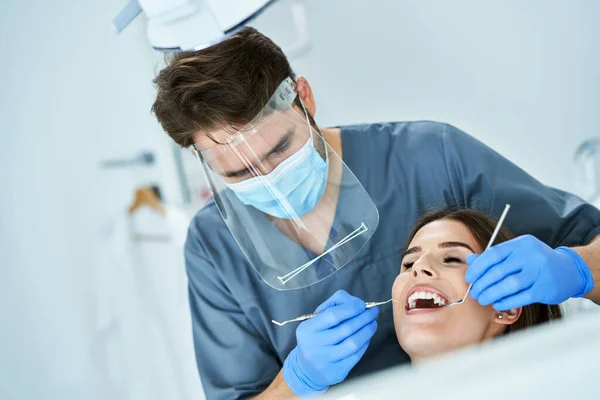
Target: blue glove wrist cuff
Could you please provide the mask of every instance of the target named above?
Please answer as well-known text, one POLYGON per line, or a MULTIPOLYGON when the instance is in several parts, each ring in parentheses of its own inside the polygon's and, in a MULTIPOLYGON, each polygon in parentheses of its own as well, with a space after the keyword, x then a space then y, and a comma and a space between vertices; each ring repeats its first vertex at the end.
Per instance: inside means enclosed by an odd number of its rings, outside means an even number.
POLYGON ((582 297, 593 289, 594 285, 594 280, 589 267, 580 255, 575 251, 569 247, 561 246, 556 249, 556 250, 568 255, 574 262, 582 276, 584 280, 584 287, 580 294, 571 297, 578 298, 582 297))
POLYGON ((301 397, 311 397, 321 395, 326 391, 328 387, 314 387, 318 386, 311 382, 303 376, 304 374, 297 368, 298 362, 297 348, 294 348, 289 354, 284 363, 282 370, 283 379, 295 395, 301 397))

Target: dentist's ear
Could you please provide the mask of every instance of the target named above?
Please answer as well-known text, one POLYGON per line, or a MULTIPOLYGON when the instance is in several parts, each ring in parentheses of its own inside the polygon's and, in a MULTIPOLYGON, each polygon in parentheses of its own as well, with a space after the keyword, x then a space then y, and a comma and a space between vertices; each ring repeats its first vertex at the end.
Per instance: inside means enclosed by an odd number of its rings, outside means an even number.
POLYGON ((314 118, 316 111, 316 104, 314 99, 314 95, 311 87, 306 78, 302 76, 298 76, 296 80, 296 91, 301 99, 308 113, 314 118))
POLYGON ((522 313, 522 307, 518 308, 504 311, 494 311, 496 315, 493 322, 502 325, 511 325, 515 323, 520 317, 522 313))

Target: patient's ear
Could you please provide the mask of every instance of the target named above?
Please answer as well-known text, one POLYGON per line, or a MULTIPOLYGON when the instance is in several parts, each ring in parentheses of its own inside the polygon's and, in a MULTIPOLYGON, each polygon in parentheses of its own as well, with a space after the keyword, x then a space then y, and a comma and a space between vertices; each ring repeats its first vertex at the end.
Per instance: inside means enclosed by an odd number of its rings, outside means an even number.
POLYGON ((507 330, 507 326, 514 324, 521 316, 523 311, 523 307, 501 311, 497 311, 490 306, 491 316, 491 323, 489 328, 486 334, 485 339, 491 339, 499 336, 503 334, 507 330))
POLYGON ((522 307, 518 308, 502 311, 497 311, 493 322, 502 325, 511 325, 515 323, 520 317, 523 311, 522 307))

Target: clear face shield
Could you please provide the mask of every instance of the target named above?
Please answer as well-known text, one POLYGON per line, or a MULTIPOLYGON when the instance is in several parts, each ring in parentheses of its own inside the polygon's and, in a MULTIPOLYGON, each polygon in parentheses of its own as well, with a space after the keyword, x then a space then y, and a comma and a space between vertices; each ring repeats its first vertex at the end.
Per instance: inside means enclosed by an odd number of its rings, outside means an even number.
POLYGON ((377 228, 379 219, 377 208, 364 188, 339 156, 333 151, 319 131, 313 128, 305 108, 293 107, 297 96, 292 78, 286 78, 260 113, 248 124, 236 132, 224 130, 211 134, 213 140, 206 139, 193 145, 193 151, 200 161, 215 203, 237 243, 256 271, 267 284, 278 290, 298 289, 312 285, 331 275, 352 260, 363 247, 377 228))

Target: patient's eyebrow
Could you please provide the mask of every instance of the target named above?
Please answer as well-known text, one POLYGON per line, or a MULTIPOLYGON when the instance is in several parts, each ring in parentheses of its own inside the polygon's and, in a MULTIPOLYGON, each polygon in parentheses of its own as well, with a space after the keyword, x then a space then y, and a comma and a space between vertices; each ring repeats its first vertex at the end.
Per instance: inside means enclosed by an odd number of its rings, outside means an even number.
POLYGON ((462 247, 466 248, 472 252, 475 253, 475 252, 468 244, 461 242, 455 242, 451 241, 449 242, 444 242, 439 244, 439 248, 445 248, 462 247))
POLYGON ((415 253, 420 252, 422 251, 421 247, 417 246, 410 248, 403 253, 402 258, 403 258, 408 255, 415 253))

